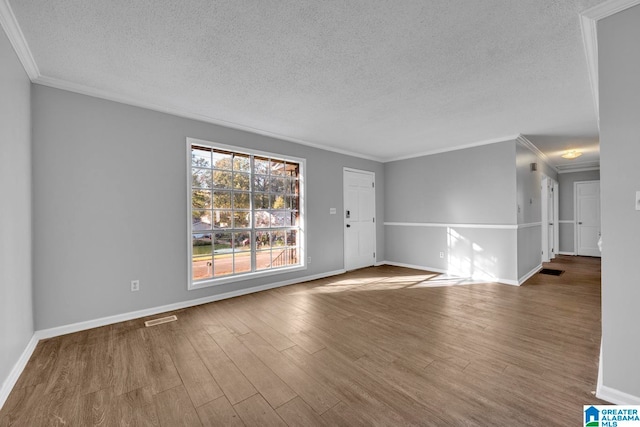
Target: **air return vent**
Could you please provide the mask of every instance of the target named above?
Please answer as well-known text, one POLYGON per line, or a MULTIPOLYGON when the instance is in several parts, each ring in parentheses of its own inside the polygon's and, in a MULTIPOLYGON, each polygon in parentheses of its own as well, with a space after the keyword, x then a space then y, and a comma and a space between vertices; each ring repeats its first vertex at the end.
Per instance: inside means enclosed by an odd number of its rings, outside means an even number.
POLYGON ((158 325, 175 321, 177 321, 177 317, 174 315, 170 316, 169 316, 156 319, 148 321, 145 322, 145 326, 148 327, 154 326, 158 325))

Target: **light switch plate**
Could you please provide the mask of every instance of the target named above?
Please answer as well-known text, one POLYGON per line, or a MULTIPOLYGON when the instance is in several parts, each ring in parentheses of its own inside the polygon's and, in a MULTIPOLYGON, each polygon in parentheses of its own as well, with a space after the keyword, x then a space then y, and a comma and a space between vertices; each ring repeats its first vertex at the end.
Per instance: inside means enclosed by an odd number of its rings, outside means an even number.
POLYGON ((640 210, 640 191, 637 191, 636 194, 636 199, 635 208, 636 210, 640 210))
POLYGON ((336 208, 330 208, 329 213, 331 215, 335 215, 337 213, 336 208))

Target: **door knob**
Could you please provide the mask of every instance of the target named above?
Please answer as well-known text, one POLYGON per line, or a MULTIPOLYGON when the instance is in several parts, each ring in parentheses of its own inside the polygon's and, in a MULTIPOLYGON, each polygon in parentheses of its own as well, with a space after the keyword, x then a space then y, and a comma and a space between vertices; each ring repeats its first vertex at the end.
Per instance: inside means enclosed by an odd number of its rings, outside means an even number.
POLYGON ((582 225, 582 222, 578 222, 578 225, 582 225))
POLYGON ((346 227, 349 228, 352 226, 349 224, 347 224, 346 227))

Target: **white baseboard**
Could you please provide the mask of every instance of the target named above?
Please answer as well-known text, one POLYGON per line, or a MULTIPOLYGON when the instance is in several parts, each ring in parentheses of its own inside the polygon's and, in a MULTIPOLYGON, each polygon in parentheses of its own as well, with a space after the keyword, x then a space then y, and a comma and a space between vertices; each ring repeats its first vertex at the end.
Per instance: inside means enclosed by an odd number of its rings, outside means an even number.
POLYGON ((443 274, 447 274, 448 272, 446 270, 424 266, 396 262, 390 261, 385 261, 381 264, 384 264, 394 266, 414 269, 419 270, 433 272, 443 274))
POLYGON ((565 255, 574 256, 576 255, 575 252, 568 252, 560 251, 559 250, 558 255, 565 255))
POLYGON ((0 408, 1 410, 9 395, 27 364, 36 347, 38 340, 35 334, 34 334, 27 345, 23 352, 6 379, 3 383, 0 389, 0 408))
POLYGON ((235 297, 293 284, 314 280, 345 273, 344 269, 324 273, 257 286, 191 300, 115 315, 61 326, 42 330, 36 331, 34 335, 38 340, 49 338, 94 328, 116 323, 181 309, 216 301, 235 297))
MULTIPOLYGON (((381 264, 383 264, 414 269, 425 271, 438 273, 443 274, 450 274, 447 270, 425 266, 403 263, 396 262, 392 261, 385 261, 381 264)), ((497 278, 492 280, 492 282, 496 282, 502 284, 512 285, 519 286, 518 282, 514 280, 497 278)))
POLYGON ((618 405, 640 405, 640 397, 629 394, 606 386, 599 384, 596 393, 596 397, 602 400, 618 405))
POLYGON ((518 285, 522 285, 527 280, 537 273, 542 269, 542 264, 541 264, 537 266, 529 272, 523 276, 518 280, 518 285))

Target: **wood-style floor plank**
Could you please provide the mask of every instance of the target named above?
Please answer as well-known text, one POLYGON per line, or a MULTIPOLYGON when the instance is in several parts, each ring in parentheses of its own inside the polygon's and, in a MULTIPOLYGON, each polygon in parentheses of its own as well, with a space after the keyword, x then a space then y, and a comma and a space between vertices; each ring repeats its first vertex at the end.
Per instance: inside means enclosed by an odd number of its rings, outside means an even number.
POLYGON ((194 406, 197 407, 223 396, 223 393, 198 354, 191 344, 187 337, 178 333, 171 334, 170 345, 174 362, 182 380, 182 382, 192 401, 194 406))
POLYGON ((186 427, 193 426, 201 426, 202 424, 194 407, 184 386, 179 386, 155 395, 155 404, 161 427, 175 427, 182 426, 186 427))
POLYGON ((600 338, 600 259, 562 256, 545 266, 566 271, 559 277, 536 274, 521 287, 444 278, 438 274, 391 266, 369 268, 323 279, 111 325, 41 341, 0 412, 0 426, 54 426, 305 425, 494 425, 498 426, 579 425, 583 404, 604 404, 593 396, 596 385, 600 338), (179 320, 145 329, 144 321, 172 314, 179 320))
POLYGON ((296 393, 288 386, 270 369, 262 362, 231 333, 216 333, 213 338, 227 355, 239 368, 247 378, 274 409, 296 397, 296 393))
MULTIPOLYGON (((255 387, 248 381, 244 375, 205 330, 201 330, 193 333, 189 339, 211 374, 219 385, 227 398, 231 404, 237 403, 257 393, 255 387)), ((219 329, 215 328, 213 330, 217 332, 223 332, 219 329)))
POLYGON ((238 338, 248 348, 263 362, 299 396, 311 406, 318 414, 322 414, 327 410, 336 405, 339 401, 338 397, 323 385, 315 380, 294 364, 290 363, 274 348, 267 342, 256 334, 247 334, 238 338))
POLYGON ((260 394, 257 394, 235 405, 234 408, 244 423, 248 427, 278 427, 287 425, 260 394))
POLYGON ((204 427, 226 426, 231 427, 241 427, 245 425, 234 409, 227 399, 223 396, 198 408, 197 411, 201 421, 204 427))
POLYGON ((288 426, 293 427, 329 426, 330 425, 307 404, 301 398, 297 397, 286 403, 276 410, 277 414, 285 421, 288 426))

